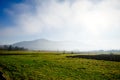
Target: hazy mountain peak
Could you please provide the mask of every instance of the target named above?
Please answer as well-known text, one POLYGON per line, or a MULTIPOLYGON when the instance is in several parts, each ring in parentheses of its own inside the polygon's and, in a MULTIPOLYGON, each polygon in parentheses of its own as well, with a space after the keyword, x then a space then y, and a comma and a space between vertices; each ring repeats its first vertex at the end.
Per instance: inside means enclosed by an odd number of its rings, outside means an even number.
POLYGON ((86 45, 82 43, 77 42, 76 44, 76 42, 64 41, 66 42, 62 41, 53 41, 45 39, 39 39, 35 40, 29 41, 24 41, 13 44, 13 46, 15 46, 27 48, 33 50, 55 50, 53 51, 60 50, 67 50, 68 51, 73 50, 77 50, 84 49, 82 48, 86 46, 86 45))
POLYGON ((41 39, 33 40, 35 41, 46 42, 51 41, 43 38, 41 39))

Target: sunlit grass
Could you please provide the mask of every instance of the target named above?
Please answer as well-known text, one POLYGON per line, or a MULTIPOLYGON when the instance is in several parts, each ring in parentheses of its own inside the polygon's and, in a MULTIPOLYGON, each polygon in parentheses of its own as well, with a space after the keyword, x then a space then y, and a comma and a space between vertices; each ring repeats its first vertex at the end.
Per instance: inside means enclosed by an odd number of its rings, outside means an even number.
POLYGON ((0 67, 1 67, 0 71, 2 71, 7 79, 14 80, 119 80, 120 78, 120 62, 109 61, 99 60, 88 59, 80 58, 68 58, 65 56, 71 56, 76 54, 64 54, 52 52, 42 52, 18 51, 10 51, 12 52, 5 51, 7 52, 2 52, 2 54, 4 53, 7 54, 11 54, 11 55, 0 55, 0 67), (19 55, 21 54, 27 54, 25 55, 19 55), (14 54, 20 54, 18 55, 13 55, 14 54))

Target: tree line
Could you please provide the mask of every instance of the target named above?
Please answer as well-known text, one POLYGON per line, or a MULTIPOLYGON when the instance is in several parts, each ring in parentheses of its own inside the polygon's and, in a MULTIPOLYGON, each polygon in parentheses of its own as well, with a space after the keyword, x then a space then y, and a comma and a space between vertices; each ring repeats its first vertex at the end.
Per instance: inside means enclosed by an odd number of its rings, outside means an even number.
POLYGON ((23 47, 14 46, 10 45, 2 45, 1 47, 0 45, 0 50, 6 50, 10 51, 15 50, 29 50, 23 47))

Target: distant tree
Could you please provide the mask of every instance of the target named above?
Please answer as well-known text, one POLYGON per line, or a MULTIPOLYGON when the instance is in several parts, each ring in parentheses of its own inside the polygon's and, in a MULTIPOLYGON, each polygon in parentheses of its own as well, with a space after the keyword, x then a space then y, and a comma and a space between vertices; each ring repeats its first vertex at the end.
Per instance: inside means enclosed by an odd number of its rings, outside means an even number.
POLYGON ((5 46, 0 46, 0 50, 9 50, 7 51, 16 50, 28 50, 26 48, 22 47, 15 46, 15 47, 11 45, 3 45, 5 46))
POLYGON ((19 50, 19 47, 15 46, 14 49, 15 50, 19 50))
POLYGON ((71 53, 72 54, 74 54, 73 50, 71 53))
POLYGON ((14 46, 13 48, 11 44, 8 48, 9 51, 14 50, 14 46))
POLYGON ((3 48, 4 50, 8 50, 9 45, 8 47, 8 45, 4 45, 3 48))

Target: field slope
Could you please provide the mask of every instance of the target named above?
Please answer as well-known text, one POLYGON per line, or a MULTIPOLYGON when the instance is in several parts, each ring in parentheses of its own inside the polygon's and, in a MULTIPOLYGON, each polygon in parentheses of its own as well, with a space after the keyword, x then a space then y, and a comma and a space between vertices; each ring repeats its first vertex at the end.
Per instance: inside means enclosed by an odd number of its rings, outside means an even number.
POLYGON ((4 77, 8 80, 119 80, 120 78, 120 62, 113 61, 99 60, 83 58, 71 58, 66 56, 73 56, 76 54, 65 54, 54 52, 34 52, 16 51, 2 51, 4 52, 0 52, 0 72, 2 72, 4 77))

